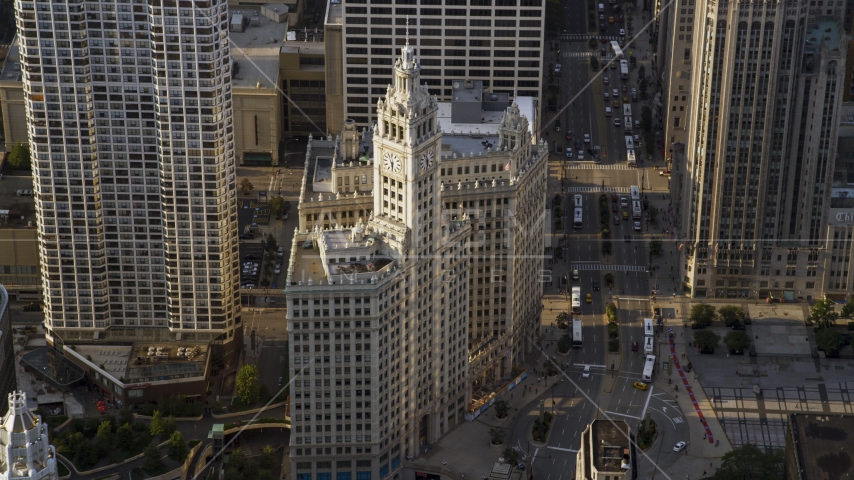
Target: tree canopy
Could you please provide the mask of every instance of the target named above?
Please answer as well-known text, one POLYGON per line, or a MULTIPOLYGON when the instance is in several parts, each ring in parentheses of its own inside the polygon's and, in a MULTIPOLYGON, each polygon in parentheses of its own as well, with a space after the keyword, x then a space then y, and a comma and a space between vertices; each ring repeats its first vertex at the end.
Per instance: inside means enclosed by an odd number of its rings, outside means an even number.
POLYGON ((737 325, 743 322, 746 317, 745 313, 742 307, 730 305, 721 307, 717 311, 718 317, 722 319, 727 326, 737 325))
POLYGON ((240 402, 246 405, 250 405, 259 401, 260 397, 260 389, 257 366, 250 364, 246 364, 239 371, 236 378, 236 394, 240 402))
POLYGON ((254 186, 249 179, 245 178, 243 179, 242 179, 239 185, 240 190, 245 194, 254 189, 254 186))
POLYGON ((854 298, 849 298, 844 305, 841 312, 841 316, 848 318, 854 317, 854 298))
POLYGON ((728 333, 723 340, 728 349, 732 351, 743 351, 750 347, 751 341, 747 333, 741 330, 736 330, 728 333))
POLYGON ((690 312, 689 320, 695 325, 699 327, 705 327, 711 324, 711 323, 715 318, 715 309, 712 305, 700 303, 692 306, 690 312))
POLYGON ((710 350, 715 348, 718 344, 720 340, 720 336, 713 332, 709 330, 700 330, 695 332, 694 338, 698 346, 703 350, 710 350))
POLYGON ((746 444, 727 453, 723 456, 722 463, 712 478, 716 480, 778 480, 783 478, 784 457, 782 450, 775 450, 770 453, 764 452, 754 445, 746 444))
POLYGON ((830 298, 824 298, 817 301, 810 309, 809 320, 814 323, 817 323, 823 326, 826 321, 834 322, 839 316, 835 309, 835 304, 830 298))
POLYGON ((844 336, 832 328, 823 328, 815 333, 815 341, 817 346, 822 350, 829 354, 837 352, 846 345, 844 336))
POLYGON ((6 156, 6 161, 12 169, 19 170, 31 170, 31 156, 28 144, 21 143, 17 143, 6 156))

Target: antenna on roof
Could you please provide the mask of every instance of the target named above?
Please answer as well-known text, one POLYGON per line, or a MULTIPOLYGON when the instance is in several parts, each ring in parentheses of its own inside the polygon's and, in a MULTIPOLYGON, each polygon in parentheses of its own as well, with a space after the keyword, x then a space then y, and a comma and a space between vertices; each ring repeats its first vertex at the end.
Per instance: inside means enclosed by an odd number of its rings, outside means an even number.
POLYGON ((406 44, 408 47, 409 43, 409 17, 407 14, 406 21, 406 44))

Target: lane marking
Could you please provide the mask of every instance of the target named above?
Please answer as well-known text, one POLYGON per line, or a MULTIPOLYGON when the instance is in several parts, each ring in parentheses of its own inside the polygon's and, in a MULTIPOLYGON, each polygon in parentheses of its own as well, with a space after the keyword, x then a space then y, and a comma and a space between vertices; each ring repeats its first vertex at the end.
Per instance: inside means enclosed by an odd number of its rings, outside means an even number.
POLYGON ((604 413, 615 415, 626 417, 634 419, 641 420, 641 417, 633 416, 631 415, 618 413, 618 412, 607 411, 604 413))
POLYGON ((642 411, 641 418, 645 418, 646 412, 649 405, 650 399, 652 397, 652 393, 654 388, 654 386, 650 385, 649 390, 649 395, 648 395, 644 406, 642 411))
POLYGON ((556 450, 569 452, 576 453, 578 452, 578 450, 565 448, 556 447, 552 446, 548 446, 547 448, 556 450))

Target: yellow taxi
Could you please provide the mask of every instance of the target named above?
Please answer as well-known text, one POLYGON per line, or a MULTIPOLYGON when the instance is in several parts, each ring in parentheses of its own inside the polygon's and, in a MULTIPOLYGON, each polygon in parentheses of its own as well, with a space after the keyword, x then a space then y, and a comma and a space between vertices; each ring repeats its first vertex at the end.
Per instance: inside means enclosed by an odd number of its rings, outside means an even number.
POLYGON ((587 293, 585 298, 585 302, 588 304, 591 304, 592 302, 592 294, 588 293, 587 293))
POLYGON ((612 69, 616 69, 617 62, 616 61, 612 61, 610 64, 610 68, 612 69))
POLYGON ((633 386, 638 389, 644 391, 648 389, 649 387, 650 386, 646 383, 642 382, 634 382, 633 386))
MULTIPOLYGON (((615 99, 614 98, 613 103, 614 108, 619 108, 620 106, 620 104, 619 99, 615 99)), ((613 66, 613 63, 612 64, 613 66)))
POLYGON ((615 20, 614 16, 609 16, 608 21, 608 22, 613 24, 614 22, 615 24, 615 20))
POLYGON ((623 220, 628 220, 628 213, 627 211, 623 211, 622 214, 623 220))

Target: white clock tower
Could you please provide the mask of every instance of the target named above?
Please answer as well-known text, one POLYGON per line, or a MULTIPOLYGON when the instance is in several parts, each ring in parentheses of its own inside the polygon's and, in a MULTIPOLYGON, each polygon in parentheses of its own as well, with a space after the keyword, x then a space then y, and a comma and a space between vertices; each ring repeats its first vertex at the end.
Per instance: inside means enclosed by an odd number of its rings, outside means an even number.
POLYGON ((420 67, 414 57, 414 51, 408 40, 394 66, 394 84, 388 86, 386 96, 377 103, 377 123, 374 128, 374 164, 375 174, 374 215, 386 217, 414 229, 419 209, 426 195, 434 196, 438 183, 437 166, 441 136, 436 119, 438 104, 436 98, 431 98, 426 85, 419 85, 420 67))

